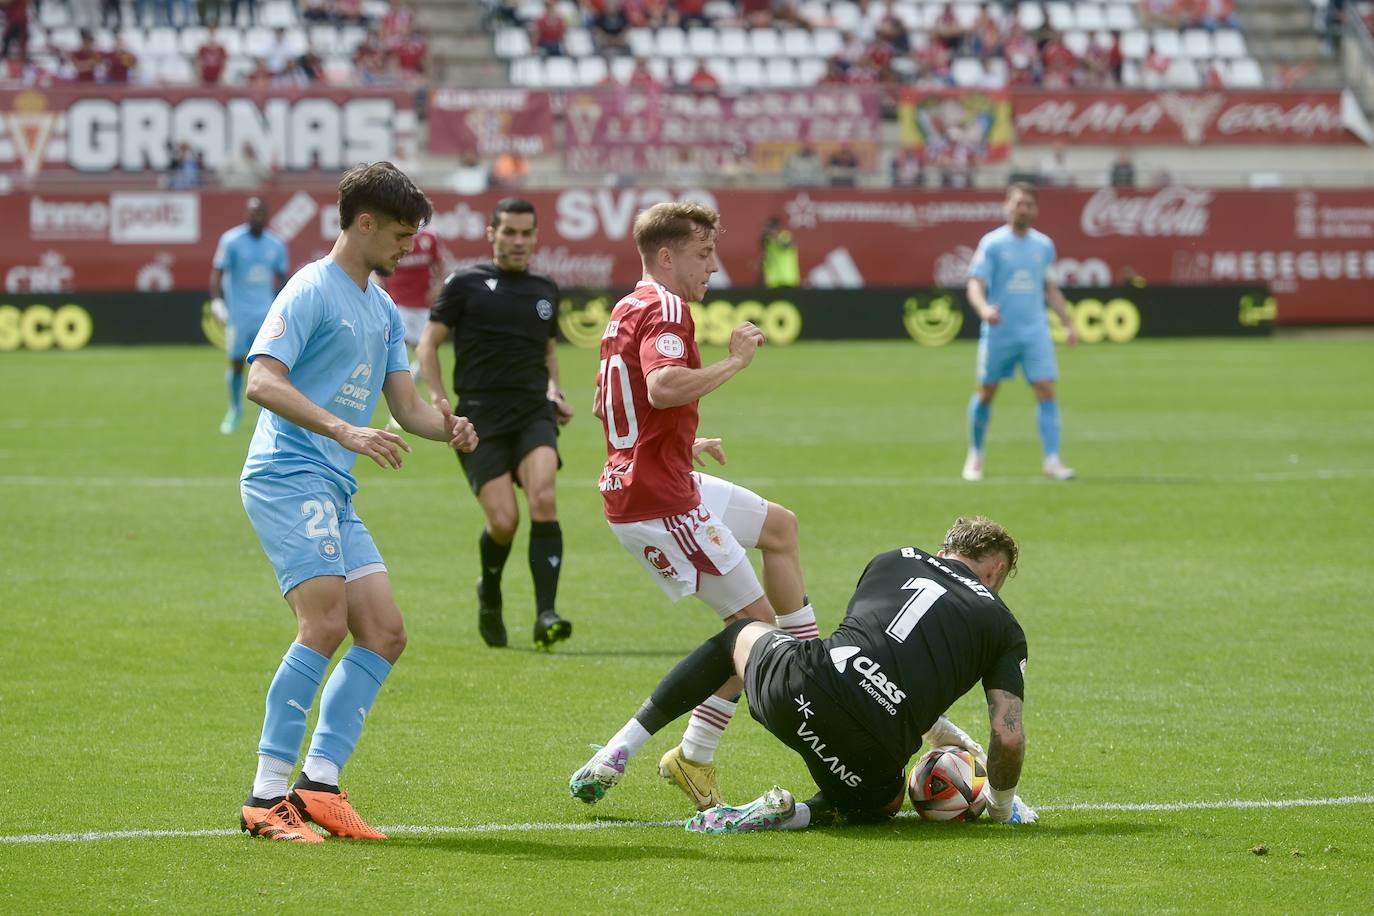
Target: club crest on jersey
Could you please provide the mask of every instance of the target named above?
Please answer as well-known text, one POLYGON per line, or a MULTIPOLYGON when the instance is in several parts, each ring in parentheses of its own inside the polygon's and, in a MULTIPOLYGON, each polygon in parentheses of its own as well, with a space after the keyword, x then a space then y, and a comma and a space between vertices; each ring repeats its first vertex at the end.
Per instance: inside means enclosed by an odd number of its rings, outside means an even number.
POLYGON ((722 545, 722 539, 718 530, 715 526, 708 525, 705 530, 706 537, 714 546, 719 547, 722 545))
POLYGON ((685 352, 685 346, 681 337, 674 333, 668 332, 659 335, 655 341, 655 346, 659 353, 668 358, 681 358, 685 352))
POLYGON ((553 315, 553 305, 548 299, 539 299, 535 306, 536 313, 541 320, 549 320, 553 315))
POLYGON ((339 558, 340 554, 340 546, 337 540, 331 537, 326 537, 321 540, 318 546, 319 553, 324 560, 333 561, 339 558))
POLYGON ((280 314, 272 316, 262 328, 261 333, 265 340, 271 340, 280 338, 285 335, 286 327, 284 319, 280 314))
POLYGON ((644 548, 644 556, 651 566, 658 571, 660 575, 666 579, 673 579, 678 577, 677 572, 666 554, 658 547, 651 545, 644 548))

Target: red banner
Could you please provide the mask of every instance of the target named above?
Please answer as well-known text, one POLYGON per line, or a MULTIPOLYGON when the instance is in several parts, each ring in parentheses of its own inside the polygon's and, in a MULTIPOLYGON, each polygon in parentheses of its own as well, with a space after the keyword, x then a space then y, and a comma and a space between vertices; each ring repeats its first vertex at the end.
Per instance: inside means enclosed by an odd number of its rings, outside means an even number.
POLYGON ((565 103, 566 161, 571 172, 646 172, 671 175, 675 168, 718 174, 734 165, 739 144, 744 143, 755 171, 777 172, 789 153, 809 143, 822 158, 846 143, 857 154, 861 168, 874 169, 879 135, 879 94, 871 90, 825 87, 808 90, 755 91, 741 96, 613 88, 567 92, 565 103))
POLYGON ((1118 144, 1136 142, 1189 145, 1228 143, 1241 144, 1341 144, 1362 142, 1342 122, 1340 91, 1129 92, 1035 91, 1014 93, 1013 104, 1016 140, 1021 143, 1045 143, 1059 141, 1087 144, 1118 144))
POLYGON ((0 172, 20 172, 33 177, 44 171, 71 171, 100 174, 168 169, 174 146, 184 140, 203 155, 206 166, 215 171, 248 143, 260 161, 288 171, 315 169, 337 171, 359 162, 409 157, 414 144, 416 121, 411 92, 383 89, 190 89, 63 86, 0 91, 0 172))
POLYGON ((529 156, 543 155, 553 149, 553 117, 550 93, 543 91, 506 90, 467 90, 436 88, 429 98, 429 152, 444 155, 456 155, 471 151, 489 158, 509 151, 529 156))
MULTIPOLYGON (((1374 322, 1374 190, 1206 190, 1175 187, 1159 189, 1041 190, 1039 227, 1056 242, 1058 278, 1063 285, 1110 286, 1129 268, 1151 285, 1268 284, 1276 295, 1280 323, 1374 322)), ((539 212, 540 242, 532 267, 566 287, 629 288, 642 271, 630 231, 638 211, 668 197, 699 201, 722 209, 724 230, 718 240, 723 271, 712 281, 717 285, 756 285, 760 233, 767 218, 779 215, 793 232, 806 285, 819 287, 963 285, 969 260, 980 236, 1003 222, 1001 193, 988 191, 736 190, 578 189, 527 192, 539 212)), ((225 192, 112 192, 78 195, 14 194, 0 196, 0 224, 7 227, 6 244, 0 251, 0 280, 8 293, 115 290, 204 290, 217 237, 242 220, 244 195, 225 192)), ((287 240, 293 269, 328 253, 339 228, 333 195, 301 191, 268 193, 272 228, 287 240)), ((433 226, 459 264, 476 263, 491 257, 485 233, 489 210, 505 191, 468 197, 436 192, 433 226)))
POLYGON ((989 92, 954 88, 930 90, 905 88, 900 95, 897 112, 903 144, 917 150, 923 162, 931 165, 970 167, 987 163, 1003 162, 1007 159, 1012 139, 1010 95, 1004 91, 989 92))

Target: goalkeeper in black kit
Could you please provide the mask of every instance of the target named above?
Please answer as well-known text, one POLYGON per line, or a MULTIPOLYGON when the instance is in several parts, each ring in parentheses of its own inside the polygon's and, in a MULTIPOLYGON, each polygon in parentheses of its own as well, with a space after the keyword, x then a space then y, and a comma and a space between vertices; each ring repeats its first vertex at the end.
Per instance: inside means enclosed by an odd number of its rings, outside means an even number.
POLYGON ((981 680, 988 704, 991 736, 987 756, 989 816, 995 821, 1018 824, 1034 823, 1037 814, 1016 795, 1026 745, 1022 718, 1027 645, 1023 630, 996 592, 1017 565, 1018 545, 1002 525, 981 517, 955 520, 937 554, 908 546, 875 556, 863 572, 841 624, 827 639, 801 641, 765 622, 738 621, 701 645, 665 677, 631 721, 584 770, 574 774, 575 796, 594 803, 623 777, 626 764, 651 735, 696 706, 730 675, 743 677, 751 715, 804 760, 820 791, 805 803, 777 786, 745 806, 719 805, 697 814, 686 825, 693 832, 720 833, 881 821, 899 811, 905 794, 904 766, 923 744, 958 745, 982 757, 980 745, 943 715, 950 705, 981 680))

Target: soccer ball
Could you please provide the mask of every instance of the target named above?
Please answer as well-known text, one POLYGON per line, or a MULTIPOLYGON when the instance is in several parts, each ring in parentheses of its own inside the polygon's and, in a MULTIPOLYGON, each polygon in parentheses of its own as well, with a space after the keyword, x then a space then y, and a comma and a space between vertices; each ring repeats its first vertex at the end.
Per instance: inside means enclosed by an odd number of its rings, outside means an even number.
POLYGON ((984 763, 967 750, 954 746, 933 748, 922 756, 911 770, 908 780, 908 793, 918 814, 924 819, 934 821, 973 821, 983 813, 987 802, 987 775, 984 763))

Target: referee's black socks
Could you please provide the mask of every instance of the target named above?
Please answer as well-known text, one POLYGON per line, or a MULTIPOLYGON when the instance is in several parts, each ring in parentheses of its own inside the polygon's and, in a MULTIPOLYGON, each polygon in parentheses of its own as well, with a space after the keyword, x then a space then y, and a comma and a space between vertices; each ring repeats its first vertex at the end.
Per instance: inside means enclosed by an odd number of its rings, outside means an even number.
POLYGON ((558 521, 531 521, 528 554, 535 595, 536 613, 556 609, 556 598, 562 561, 563 545, 561 527, 558 521))
POLYGON ((493 539, 488 531, 484 529, 479 539, 479 552, 481 564, 481 586, 483 602, 490 607, 499 608, 502 604, 501 579, 504 567, 511 550, 511 543, 501 544, 493 539))

